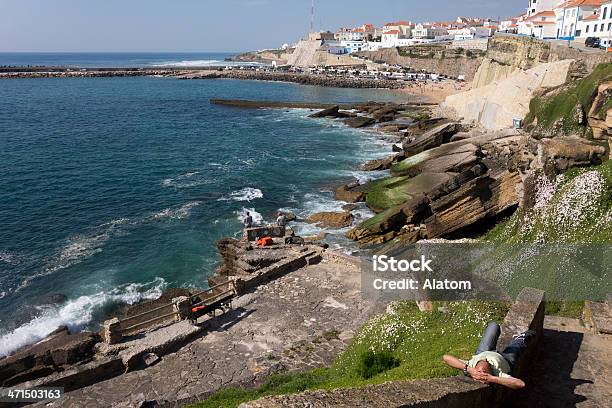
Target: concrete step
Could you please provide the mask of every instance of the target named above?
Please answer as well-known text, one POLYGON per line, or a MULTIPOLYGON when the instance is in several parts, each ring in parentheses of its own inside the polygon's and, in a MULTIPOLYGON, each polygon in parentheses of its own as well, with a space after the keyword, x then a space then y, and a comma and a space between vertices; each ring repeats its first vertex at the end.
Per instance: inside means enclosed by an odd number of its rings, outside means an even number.
POLYGON ((583 320, 586 326, 590 328, 594 332, 598 334, 612 334, 612 311, 609 302, 610 300, 608 296, 608 302, 599 302, 586 301, 583 313, 583 320))

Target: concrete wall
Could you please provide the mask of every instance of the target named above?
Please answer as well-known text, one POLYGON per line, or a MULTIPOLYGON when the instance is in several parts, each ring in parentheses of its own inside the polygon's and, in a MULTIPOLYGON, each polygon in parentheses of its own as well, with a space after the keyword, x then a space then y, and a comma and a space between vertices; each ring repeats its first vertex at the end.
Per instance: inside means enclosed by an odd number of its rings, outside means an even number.
MULTIPOLYGON (((492 408, 504 406, 504 402, 516 396, 513 391, 502 387, 484 385, 462 376, 449 378, 408 381, 398 381, 358 388, 339 389, 331 391, 308 391, 303 393, 285 396, 267 397, 241 405, 240 408, 313 407, 326 407, 331 406, 381 408, 395 407, 444 408, 452 407, 471 408, 492 408)), ((530 342, 528 349, 521 357, 513 374, 520 378, 529 364, 537 364, 537 352, 541 344, 545 305, 544 292, 535 289, 525 288, 511 307, 502 326, 502 334, 499 339, 497 348, 500 352, 508 345, 514 335, 529 329, 537 331, 535 341, 530 342)))

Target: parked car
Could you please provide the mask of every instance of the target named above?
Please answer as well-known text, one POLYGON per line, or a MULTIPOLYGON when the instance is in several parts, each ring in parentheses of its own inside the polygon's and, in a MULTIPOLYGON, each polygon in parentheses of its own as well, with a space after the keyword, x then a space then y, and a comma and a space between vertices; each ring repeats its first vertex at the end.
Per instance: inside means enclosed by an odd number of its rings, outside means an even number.
POLYGON ((599 48, 600 46, 600 42, 601 42, 600 38, 596 37, 588 37, 585 41, 585 46, 595 48, 599 48))

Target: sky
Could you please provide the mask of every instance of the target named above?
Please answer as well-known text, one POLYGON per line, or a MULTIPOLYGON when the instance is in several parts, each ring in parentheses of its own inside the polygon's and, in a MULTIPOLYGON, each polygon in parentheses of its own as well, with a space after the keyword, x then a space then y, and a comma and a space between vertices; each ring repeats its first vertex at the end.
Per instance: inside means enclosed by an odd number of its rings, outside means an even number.
MULTIPOLYGON (((280 47, 284 43, 295 42, 309 31, 311 0, 105 0, 101 1, 79 0, 0 0, 0 52, 159 52, 163 51, 186 52, 208 51, 215 52, 225 51, 232 52, 280 47)), ((334 31, 343 26, 357 26, 367 22, 379 26, 388 21, 409 20, 416 22, 455 20, 457 16, 507 17, 518 15, 527 8, 528 0, 316 0, 315 28, 334 31)))

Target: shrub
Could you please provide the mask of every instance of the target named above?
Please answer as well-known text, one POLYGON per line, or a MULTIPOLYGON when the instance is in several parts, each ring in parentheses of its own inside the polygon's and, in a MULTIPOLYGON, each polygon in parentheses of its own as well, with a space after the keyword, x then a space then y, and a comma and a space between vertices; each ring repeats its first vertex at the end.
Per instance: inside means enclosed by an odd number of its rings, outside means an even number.
POLYGON ((396 367, 400 366, 400 360, 394 357, 392 353, 383 351, 384 352, 375 353, 371 351, 361 354, 357 369, 360 377, 364 379, 368 379, 396 367))

